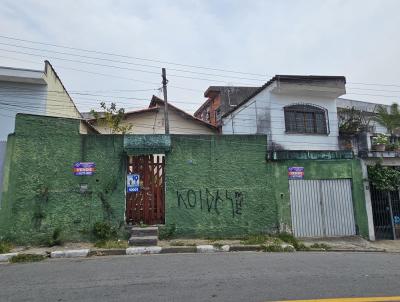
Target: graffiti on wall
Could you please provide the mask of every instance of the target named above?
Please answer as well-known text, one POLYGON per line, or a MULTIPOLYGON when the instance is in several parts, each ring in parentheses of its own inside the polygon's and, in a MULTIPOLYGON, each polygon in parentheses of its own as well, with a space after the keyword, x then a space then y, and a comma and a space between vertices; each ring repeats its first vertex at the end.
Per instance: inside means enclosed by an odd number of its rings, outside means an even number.
POLYGON ((236 217, 242 215, 242 210, 244 203, 244 192, 238 191, 218 190, 212 191, 207 188, 204 190, 194 190, 192 189, 177 191, 177 202, 179 208, 190 209, 194 209, 198 208, 202 211, 205 211, 209 213, 215 213, 220 216, 221 211, 228 209, 232 212, 232 217, 236 217))

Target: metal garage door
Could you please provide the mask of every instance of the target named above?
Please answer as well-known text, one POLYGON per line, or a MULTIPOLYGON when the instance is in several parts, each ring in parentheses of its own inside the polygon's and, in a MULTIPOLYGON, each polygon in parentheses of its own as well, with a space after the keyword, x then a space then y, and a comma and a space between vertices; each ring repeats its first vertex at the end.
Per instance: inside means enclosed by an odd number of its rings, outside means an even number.
POLYGON ((352 197, 351 179, 336 179, 334 180, 289 180, 292 223, 294 235, 297 237, 320 237, 343 236, 356 235, 352 197))

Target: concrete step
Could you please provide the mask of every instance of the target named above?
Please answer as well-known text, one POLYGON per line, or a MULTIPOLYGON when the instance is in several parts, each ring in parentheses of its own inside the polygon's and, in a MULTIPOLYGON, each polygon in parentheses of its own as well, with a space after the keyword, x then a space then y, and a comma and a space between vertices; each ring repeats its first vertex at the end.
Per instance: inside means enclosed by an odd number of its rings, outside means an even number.
POLYGON ((158 242, 158 237, 156 236, 131 236, 129 240, 129 245, 140 246, 157 246, 158 242))
POLYGON ((144 228, 138 227, 132 227, 131 230, 131 236, 139 237, 142 236, 158 236, 158 227, 142 227, 144 228))

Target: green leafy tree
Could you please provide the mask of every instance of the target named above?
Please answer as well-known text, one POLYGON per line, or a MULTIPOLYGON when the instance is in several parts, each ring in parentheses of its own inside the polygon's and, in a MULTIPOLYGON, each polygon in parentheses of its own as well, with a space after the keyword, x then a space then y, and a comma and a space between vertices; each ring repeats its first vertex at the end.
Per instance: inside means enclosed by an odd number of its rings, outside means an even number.
POLYGON ((125 116, 125 109, 121 108, 117 109, 116 103, 111 103, 108 108, 105 102, 101 102, 100 105, 104 112, 98 112, 93 109, 92 108, 91 113, 97 121, 98 126, 103 126, 108 128, 112 134, 121 133, 123 134, 132 129, 132 125, 121 125, 122 122, 125 116))
POLYGON ((393 103, 390 107, 389 112, 386 107, 387 106, 380 105, 377 107, 375 120, 380 124, 387 128, 392 137, 394 132, 400 129, 400 113, 399 108, 397 103, 393 103))
POLYGON ((341 135, 354 135, 363 131, 367 130, 370 123, 371 117, 370 113, 362 110, 356 109, 354 106, 350 108, 343 108, 339 109, 339 131, 341 135))

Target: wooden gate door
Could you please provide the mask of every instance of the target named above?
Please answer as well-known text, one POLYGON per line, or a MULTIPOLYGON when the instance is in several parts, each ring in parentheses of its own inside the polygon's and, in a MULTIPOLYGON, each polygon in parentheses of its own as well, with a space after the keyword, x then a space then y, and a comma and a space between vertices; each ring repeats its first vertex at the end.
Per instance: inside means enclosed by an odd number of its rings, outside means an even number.
POLYGON ((127 174, 138 174, 140 178, 140 187, 139 192, 126 192, 126 219, 127 223, 136 224, 141 224, 141 223, 149 225, 160 224, 164 224, 164 164, 165 166, 164 156, 158 155, 143 155, 139 156, 128 156, 127 174))

